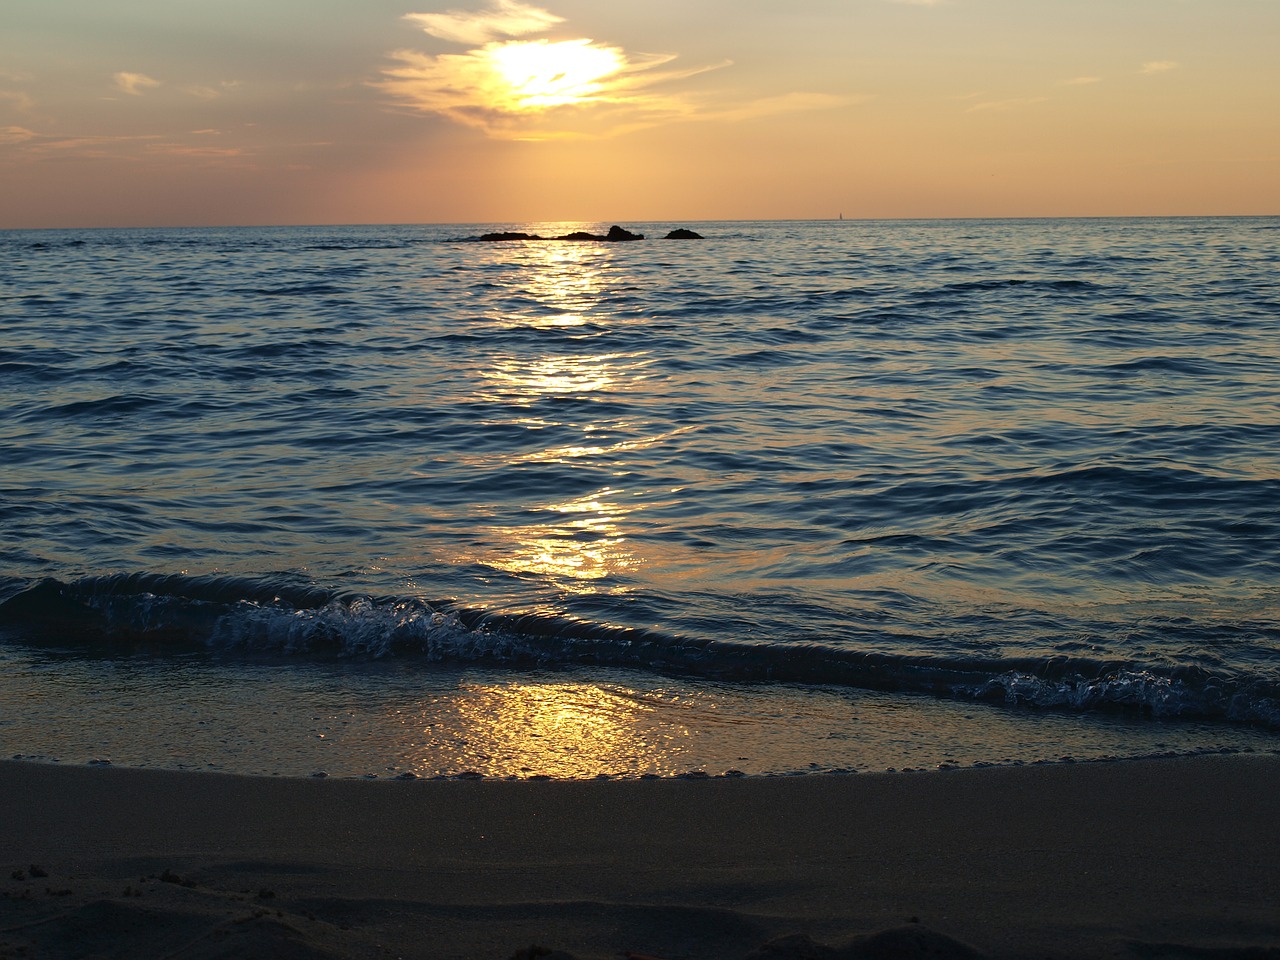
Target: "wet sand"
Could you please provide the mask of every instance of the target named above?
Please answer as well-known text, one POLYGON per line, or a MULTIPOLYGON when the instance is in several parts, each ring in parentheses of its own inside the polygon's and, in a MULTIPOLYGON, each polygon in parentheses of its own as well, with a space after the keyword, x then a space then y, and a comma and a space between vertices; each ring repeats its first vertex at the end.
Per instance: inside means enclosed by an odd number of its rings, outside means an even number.
POLYGON ((289 780, 0 761, 0 957, 323 957, 500 958, 560 950, 578 957, 739 958, 756 957, 1254 957, 1280 954, 1280 757, 1269 755, 789 778, 559 782, 289 780))

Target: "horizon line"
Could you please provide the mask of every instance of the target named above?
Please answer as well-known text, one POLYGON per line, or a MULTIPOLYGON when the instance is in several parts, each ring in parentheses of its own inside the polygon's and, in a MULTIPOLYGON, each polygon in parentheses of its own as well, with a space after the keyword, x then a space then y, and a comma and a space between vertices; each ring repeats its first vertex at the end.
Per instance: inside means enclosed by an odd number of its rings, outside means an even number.
POLYGON ((1280 213, 1257 213, 1253 214, 1153 214, 983 215, 846 217, 811 217, 668 219, 547 219, 404 221, 243 223, 199 224, 156 224, 52 226, 0 226, 0 233, 106 230, 164 230, 335 228, 487 226, 542 224, 673 224, 677 225, 763 223, 832 223, 1012 221, 1083 220, 1193 220, 1216 219, 1276 219, 1280 213))

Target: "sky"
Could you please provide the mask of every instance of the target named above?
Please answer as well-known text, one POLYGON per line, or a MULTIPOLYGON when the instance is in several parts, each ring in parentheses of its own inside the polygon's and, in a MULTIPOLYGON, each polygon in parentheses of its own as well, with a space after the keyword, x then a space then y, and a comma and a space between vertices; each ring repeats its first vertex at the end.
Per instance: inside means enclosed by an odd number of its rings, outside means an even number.
POLYGON ((623 222, 776 219, 1280 214, 1280 0, 282 0, 1 0, 0 5, 0 228, 361 223, 514 223, 551 220, 623 222))

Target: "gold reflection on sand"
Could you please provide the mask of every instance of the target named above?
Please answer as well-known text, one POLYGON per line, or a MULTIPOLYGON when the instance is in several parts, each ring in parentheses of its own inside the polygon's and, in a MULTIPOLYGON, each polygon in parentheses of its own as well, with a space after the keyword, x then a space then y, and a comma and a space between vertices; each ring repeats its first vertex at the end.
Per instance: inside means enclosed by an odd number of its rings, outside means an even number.
POLYGON ((575 682, 462 684, 457 697, 449 700, 443 716, 437 705, 426 725, 421 764, 428 768, 470 769, 490 775, 592 777, 602 772, 679 770, 690 730, 656 715, 656 707, 643 693, 623 687, 613 688, 575 682))

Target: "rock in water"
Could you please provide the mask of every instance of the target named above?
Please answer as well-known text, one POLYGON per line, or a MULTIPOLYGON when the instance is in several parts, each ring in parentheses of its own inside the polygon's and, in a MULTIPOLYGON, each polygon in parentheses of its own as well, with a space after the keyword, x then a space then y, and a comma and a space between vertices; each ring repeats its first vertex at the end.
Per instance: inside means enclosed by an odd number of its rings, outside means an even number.
POLYGON ((543 238, 537 235, 515 232, 500 232, 496 233, 488 233, 472 239, 484 242, 497 242, 530 240, 542 240, 543 238))
POLYGON ((691 230, 683 228, 679 228, 669 232, 664 239, 673 239, 677 240, 690 239, 704 239, 703 236, 691 230))
POLYGON ((644 235, 631 232, 614 224, 610 229, 605 239, 609 241, 623 241, 640 240, 644 239, 644 235))
POLYGON ((614 225, 605 236, 582 231, 577 231, 561 236, 548 238, 539 235, 517 232, 498 232, 484 234, 478 237, 466 238, 470 240, 484 242, 527 241, 555 240, 560 241, 585 241, 608 242, 643 240, 644 236, 614 225))

